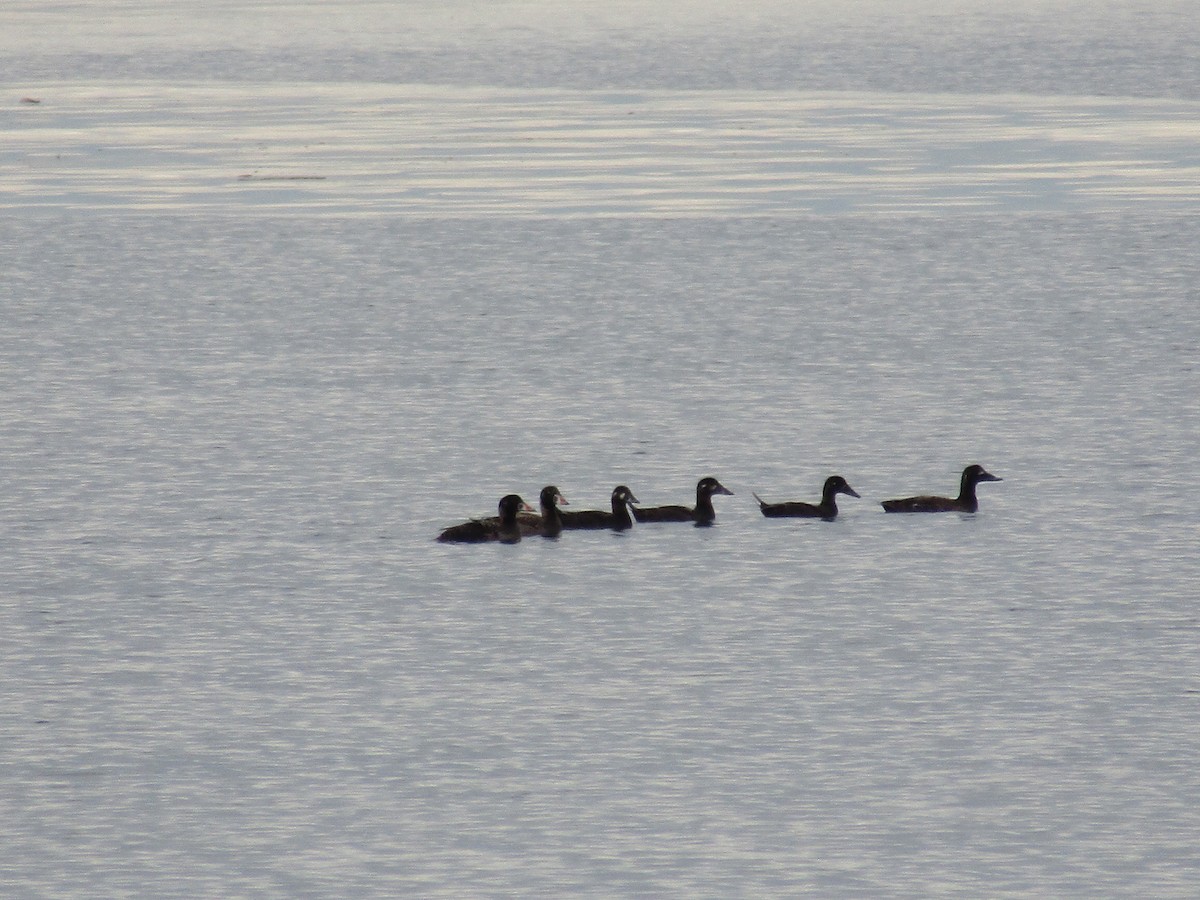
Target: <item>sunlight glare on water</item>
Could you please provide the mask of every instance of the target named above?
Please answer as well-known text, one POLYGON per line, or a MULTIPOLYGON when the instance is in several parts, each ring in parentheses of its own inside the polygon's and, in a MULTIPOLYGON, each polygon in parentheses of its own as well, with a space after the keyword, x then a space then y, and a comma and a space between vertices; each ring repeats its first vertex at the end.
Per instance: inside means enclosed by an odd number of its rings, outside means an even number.
POLYGON ((807 212, 910 212, 959 206, 976 209, 1112 209, 1149 203, 1183 210, 1197 204, 1200 164, 1193 150, 1200 137, 1200 117, 1195 103, 1121 100, 744 92, 595 92, 363 85, 210 86, 98 85, 52 85, 45 104, 13 117, 8 165, 0 164, 11 189, 0 203, 11 208, 54 206, 391 214, 632 215, 753 215, 807 212))

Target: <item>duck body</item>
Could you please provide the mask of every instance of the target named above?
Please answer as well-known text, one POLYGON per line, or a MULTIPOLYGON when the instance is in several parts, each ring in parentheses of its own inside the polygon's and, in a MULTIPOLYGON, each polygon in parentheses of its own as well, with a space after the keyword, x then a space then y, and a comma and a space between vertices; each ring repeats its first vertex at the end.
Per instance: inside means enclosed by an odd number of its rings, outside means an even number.
POLYGON ((822 498, 819 504, 814 504, 797 501, 771 504, 764 501, 756 494, 752 494, 759 504, 762 515, 771 518, 793 517, 818 518, 831 522, 837 515, 836 495, 840 493, 859 498, 859 494, 852 489, 843 477, 835 475, 826 479, 823 489, 822 498))
POLYGON ((639 502, 627 486, 621 485, 615 488, 611 496, 611 512, 600 510, 587 510, 560 512, 562 527, 569 530, 576 529, 610 529, 619 531, 631 528, 633 523, 630 513, 630 505, 639 502))
POLYGON ((522 530, 518 520, 518 512, 533 510, 519 495, 511 494, 500 499, 498 506, 498 516, 485 519, 473 519, 446 529, 435 539, 440 542, 477 543, 496 541, 503 543, 515 543, 521 540, 522 530))
POLYGON ((551 538, 558 537, 563 529, 563 521, 558 505, 570 505, 556 486, 548 485, 540 491, 540 514, 528 512, 519 514, 517 518, 518 524, 525 536, 534 536, 538 535, 551 538))
POLYGON ((985 471, 981 465, 973 464, 965 468, 962 474, 959 495, 954 498, 935 496, 919 496, 883 501, 882 506, 886 512, 899 513, 933 512, 952 512, 975 513, 979 507, 975 487, 982 482, 1003 480, 985 471))
POLYGON ((734 494, 713 478, 707 477, 700 480, 697 485, 696 504, 694 508, 678 505, 643 508, 634 508, 633 512, 635 520, 640 523, 669 522, 692 522, 699 526, 711 525, 715 520, 715 510, 712 503, 712 497, 717 494, 726 495, 734 494))

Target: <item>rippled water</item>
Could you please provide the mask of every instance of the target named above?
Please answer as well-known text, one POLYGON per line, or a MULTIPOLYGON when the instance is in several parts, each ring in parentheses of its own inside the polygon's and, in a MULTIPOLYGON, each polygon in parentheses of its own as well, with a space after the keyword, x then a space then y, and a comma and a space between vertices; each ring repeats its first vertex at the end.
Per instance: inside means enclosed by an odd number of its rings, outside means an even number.
POLYGON ((65 207, 380 215, 791 215, 808 212, 915 212, 952 209, 1113 210, 1146 205, 1190 211, 1200 198, 1200 101, 717 90, 621 91, 318 83, 271 85, 83 82, 46 84, 45 97, 10 116, 6 194, 0 205, 12 208, 65 207))
MULTIPOLYGON (((899 95, 859 83, 835 94, 769 85, 654 83, 617 95, 608 84, 527 83, 509 66, 485 87, 335 77, 313 46, 270 31, 254 60, 311 58, 318 80, 303 86, 254 68, 235 85, 219 65, 247 49, 208 18, 176 37, 156 25, 171 5, 122 4, 146 61, 175 59, 183 70, 121 72, 116 43, 91 58, 61 41, 77 70, 21 88, 40 104, 10 104, 4 114, 0 403, 6 498, 0 513, 1 882, 11 896, 650 896, 1194 895, 1200 882, 1197 477, 1198 250, 1194 94, 1154 79, 1189 35, 1151 19, 1140 99, 1024 93, 929 96, 918 77, 899 95), (575 507, 600 507, 621 481, 648 504, 686 502, 706 473, 730 486, 713 529, 663 525, 498 546, 439 546, 438 529, 555 482, 575 507), (977 516, 886 516, 880 498, 954 490, 961 466, 976 460, 1005 480, 981 486, 977 516), (749 495, 812 500, 833 471, 857 488, 835 523, 765 520, 749 495)), ((628 61, 604 18, 576 26, 590 71, 628 61)), ((1040 16, 1034 7, 993 28, 974 18, 978 37, 1019 32, 1040 16)), ((473 70, 495 50, 479 37, 446 63, 473 70)), ((58 21, 47 6, 21 4, 22 22, 58 21)), ((55 55, 36 42, 22 50, 32 72, 55 55)), ((736 35, 709 34, 736 72, 736 35)), ((1053 62, 1082 79, 1093 57, 1053 62)), ((1098 18, 1114 42, 1118 5, 1098 18)), ((544 59, 571 43, 552 29, 544 59)), ((346 29, 315 42, 341 48, 346 29)))

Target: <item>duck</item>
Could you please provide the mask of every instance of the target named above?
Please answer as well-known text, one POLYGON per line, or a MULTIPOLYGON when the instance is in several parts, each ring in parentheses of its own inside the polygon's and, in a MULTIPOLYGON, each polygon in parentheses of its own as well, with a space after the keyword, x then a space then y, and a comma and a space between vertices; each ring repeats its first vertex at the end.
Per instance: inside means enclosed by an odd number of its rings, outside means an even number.
POLYGON ((955 498, 932 496, 920 496, 882 501, 882 506, 886 512, 954 512, 975 513, 979 507, 976 495, 976 486, 981 482, 992 482, 1004 480, 987 472, 981 465, 973 464, 966 467, 962 473, 959 495, 955 498))
POLYGON ((521 540, 522 532, 517 519, 519 511, 534 511, 519 495, 510 494, 501 498, 498 504, 498 516, 482 520, 476 519, 447 528, 437 538, 437 542, 462 542, 475 543, 493 541, 504 543, 516 543, 521 540))
POLYGON ((613 489, 611 497, 612 512, 601 510, 582 510, 560 512, 563 529, 611 529, 617 531, 630 529, 634 523, 629 512, 631 505, 639 502, 628 486, 620 485, 613 489))
POLYGON ((564 528, 558 505, 570 505, 555 485, 547 485, 541 491, 539 497, 540 513, 523 513, 518 516, 518 524, 525 536, 539 535, 551 538, 558 537, 564 528))
POLYGON ((857 498, 861 497, 841 475, 834 475, 827 478, 824 484, 820 504, 798 502, 767 503, 755 493, 751 492, 759 504, 762 515, 769 518, 784 517, 796 517, 819 518, 831 522, 837 515, 836 495, 840 493, 857 498))
POLYGON ((733 492, 724 487, 715 477, 705 477, 698 482, 696 490, 696 504, 695 508, 678 505, 633 509, 634 518, 639 523, 662 522, 693 522, 698 526, 708 526, 715 522, 715 511, 712 504, 712 496, 716 494, 733 496, 733 492))

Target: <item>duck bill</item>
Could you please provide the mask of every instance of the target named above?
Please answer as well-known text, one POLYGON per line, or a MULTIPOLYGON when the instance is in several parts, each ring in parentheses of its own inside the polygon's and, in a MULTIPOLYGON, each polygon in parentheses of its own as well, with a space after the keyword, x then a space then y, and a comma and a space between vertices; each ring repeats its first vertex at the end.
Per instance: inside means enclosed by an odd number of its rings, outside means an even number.
POLYGON ((852 488, 847 485, 843 492, 848 495, 852 497, 861 499, 861 495, 859 494, 852 488))

